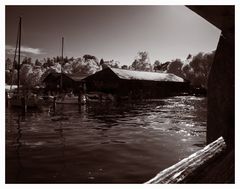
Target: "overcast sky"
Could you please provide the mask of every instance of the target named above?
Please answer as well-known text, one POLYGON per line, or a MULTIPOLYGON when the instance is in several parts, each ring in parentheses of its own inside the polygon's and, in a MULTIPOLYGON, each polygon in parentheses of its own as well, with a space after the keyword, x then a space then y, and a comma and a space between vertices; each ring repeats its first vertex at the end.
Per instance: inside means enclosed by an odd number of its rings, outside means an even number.
POLYGON ((220 30, 184 6, 50 6, 6 6, 6 42, 7 56, 12 53, 16 42, 18 19, 19 15, 23 17, 23 21, 22 25, 23 29, 22 38, 23 54, 35 58, 51 57, 61 55, 61 37, 65 37, 65 43, 64 56, 72 57, 79 57, 85 54, 90 54, 95 56, 99 59, 120 61, 120 63, 130 65, 136 56, 138 51, 148 51, 152 64, 156 60, 163 62, 177 58, 185 59, 189 53, 194 54, 200 52, 209 52, 216 49, 220 33, 220 30))

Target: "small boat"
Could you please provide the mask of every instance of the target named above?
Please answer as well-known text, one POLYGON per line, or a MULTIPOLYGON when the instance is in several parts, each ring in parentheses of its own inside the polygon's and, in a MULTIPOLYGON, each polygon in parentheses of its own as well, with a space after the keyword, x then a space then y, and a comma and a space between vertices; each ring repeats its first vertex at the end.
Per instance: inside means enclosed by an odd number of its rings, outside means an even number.
POLYGON ((59 104, 85 104, 86 102, 86 97, 85 95, 77 96, 70 94, 65 94, 67 95, 63 95, 59 97, 56 97, 56 103, 59 104))
POLYGON ((17 84, 15 87, 11 84, 9 91, 5 89, 7 93, 7 100, 9 101, 10 105, 16 107, 20 107, 24 108, 24 109, 28 107, 33 108, 31 107, 37 108, 41 103, 41 99, 35 94, 27 92, 22 90, 22 87, 20 87, 20 66, 21 48, 21 31, 22 19, 20 16, 19 21, 18 31, 16 47, 14 57, 14 62, 17 62, 18 67, 17 71, 18 75, 17 80, 17 84), (16 61, 17 53, 18 55, 18 61, 16 61), (18 54, 17 52, 18 50, 18 54))
POLYGON ((57 115, 55 116, 54 116, 50 119, 53 121, 60 121, 69 120, 69 117, 67 116, 61 115, 57 115))
POLYGON ((23 107, 25 106, 31 108, 36 108, 40 106, 43 101, 44 100, 40 98, 35 95, 21 95, 13 94, 10 98, 9 96, 9 101, 11 106, 18 107, 23 107))
POLYGON ((99 92, 95 92, 97 93, 90 93, 86 94, 86 101, 89 102, 113 102, 115 100, 113 95, 99 92))

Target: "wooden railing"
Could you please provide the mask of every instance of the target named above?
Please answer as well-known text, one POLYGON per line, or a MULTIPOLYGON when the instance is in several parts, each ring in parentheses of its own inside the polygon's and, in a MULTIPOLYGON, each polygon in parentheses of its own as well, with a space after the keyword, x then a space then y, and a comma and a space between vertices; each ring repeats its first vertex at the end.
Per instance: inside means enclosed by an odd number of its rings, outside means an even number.
POLYGON ((198 151, 186 158, 166 169, 157 174, 155 177, 145 183, 148 184, 156 184, 175 183, 180 183, 187 178, 195 173, 198 169, 206 164, 211 160, 215 158, 225 151, 226 147, 226 144, 222 136, 215 141, 206 146, 202 149, 198 151))

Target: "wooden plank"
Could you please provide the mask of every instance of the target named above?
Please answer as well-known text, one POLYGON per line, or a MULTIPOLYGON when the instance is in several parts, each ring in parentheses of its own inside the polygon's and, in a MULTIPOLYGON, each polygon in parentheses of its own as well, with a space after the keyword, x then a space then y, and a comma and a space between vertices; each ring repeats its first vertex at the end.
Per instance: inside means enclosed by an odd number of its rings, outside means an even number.
POLYGON ((179 183, 191 175, 199 168, 223 152, 226 148, 226 144, 223 138, 223 137, 218 138, 218 139, 206 146, 202 149, 185 158, 179 162, 164 170, 159 173, 153 178, 150 180, 146 182, 146 184, 169 183, 179 183))

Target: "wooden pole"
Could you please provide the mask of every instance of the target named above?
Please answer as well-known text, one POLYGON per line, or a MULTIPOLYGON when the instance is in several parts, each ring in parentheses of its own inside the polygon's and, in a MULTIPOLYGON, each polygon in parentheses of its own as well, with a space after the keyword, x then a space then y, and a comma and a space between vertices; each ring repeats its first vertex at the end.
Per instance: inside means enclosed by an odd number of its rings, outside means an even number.
POLYGON ((24 115, 27 111, 27 105, 26 100, 26 96, 22 96, 21 99, 22 112, 24 115))
POLYGON ((55 115, 56 107, 56 97, 54 95, 53 102, 53 112, 55 115))
POLYGON ((5 91, 5 104, 7 108, 8 106, 8 93, 9 92, 5 91))
POLYGON ((20 91, 19 92, 20 84, 20 60, 21 46, 21 25, 22 19, 20 16, 19 21, 19 32, 18 37, 19 35, 18 40, 18 64, 17 68, 18 72, 18 85, 17 83, 18 87, 18 95, 20 91))
POLYGON ((176 183, 180 183, 182 182, 190 176, 194 174, 200 168, 205 165, 211 160, 215 158, 221 154, 226 148, 226 144, 222 136, 215 141, 193 154, 170 167, 164 170, 159 173, 153 178, 145 183, 148 184, 157 184, 176 183))

